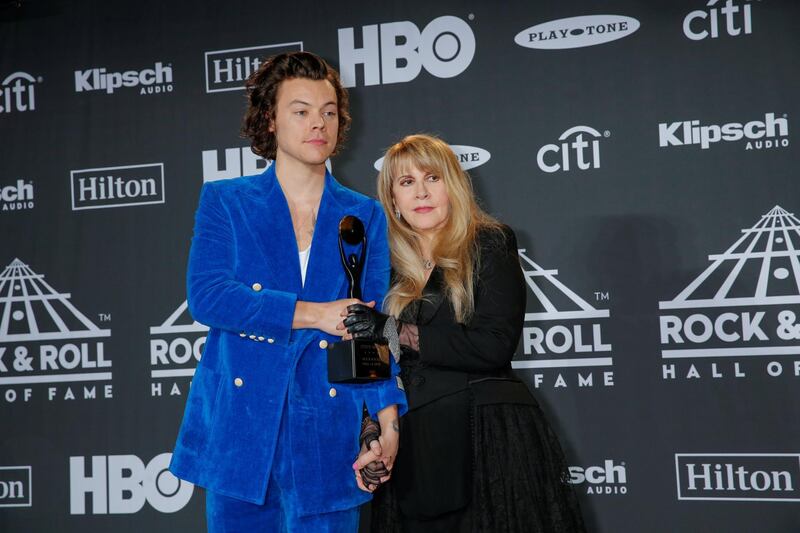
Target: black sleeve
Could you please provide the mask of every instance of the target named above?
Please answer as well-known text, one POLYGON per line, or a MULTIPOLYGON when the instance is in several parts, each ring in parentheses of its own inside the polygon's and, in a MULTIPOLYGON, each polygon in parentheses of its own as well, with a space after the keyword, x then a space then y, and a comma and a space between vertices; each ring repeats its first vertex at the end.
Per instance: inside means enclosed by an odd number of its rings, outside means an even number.
POLYGON ((481 246, 480 269, 475 290, 475 312, 468 324, 431 324, 418 326, 420 350, 420 358, 424 364, 453 368, 466 371, 485 371, 508 366, 517 347, 523 324, 526 296, 525 283, 519 260, 516 237, 511 229, 503 226, 504 238, 499 235, 481 235, 481 246))

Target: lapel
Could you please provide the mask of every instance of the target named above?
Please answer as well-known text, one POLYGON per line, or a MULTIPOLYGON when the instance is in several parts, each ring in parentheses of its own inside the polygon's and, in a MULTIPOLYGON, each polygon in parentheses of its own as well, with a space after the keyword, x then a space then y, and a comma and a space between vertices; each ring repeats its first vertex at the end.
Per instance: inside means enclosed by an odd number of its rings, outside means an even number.
MULTIPOLYGON (((346 284, 346 277, 338 246, 338 229, 341 218, 347 215, 354 215, 361 219, 369 236, 368 226, 371 215, 371 201, 362 201, 356 204, 356 199, 350 192, 337 182, 330 173, 326 172, 324 189, 319 208, 306 275, 305 285, 300 293, 300 300, 321 302, 339 299, 346 284)), ((369 243, 368 241, 365 259, 365 265, 368 264, 369 252, 369 243)), ((365 272, 362 276, 362 289, 364 280, 370 274, 365 272)))

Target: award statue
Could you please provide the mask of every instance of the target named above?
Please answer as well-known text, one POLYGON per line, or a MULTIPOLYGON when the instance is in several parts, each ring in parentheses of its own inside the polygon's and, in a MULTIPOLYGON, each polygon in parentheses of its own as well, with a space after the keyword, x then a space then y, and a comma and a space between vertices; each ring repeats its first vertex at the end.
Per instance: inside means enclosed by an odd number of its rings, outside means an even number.
MULTIPOLYGON (((389 359, 390 355, 388 345, 362 339, 336 342, 328 346, 328 382, 361 383, 390 378, 391 374, 389 359)), ((348 297, 361 299, 361 276, 364 264, 367 242, 364 226, 360 219, 348 214, 339 222, 339 248, 341 260, 349 283, 348 297), (345 252, 345 243, 356 250, 361 249, 359 254, 345 252)))

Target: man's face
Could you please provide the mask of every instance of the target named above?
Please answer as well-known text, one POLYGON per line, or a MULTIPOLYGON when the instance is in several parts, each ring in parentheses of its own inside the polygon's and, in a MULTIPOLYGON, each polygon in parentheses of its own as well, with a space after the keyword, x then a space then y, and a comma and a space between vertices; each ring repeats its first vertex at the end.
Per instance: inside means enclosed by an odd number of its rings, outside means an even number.
POLYGON ((275 133, 277 142, 277 159, 290 160, 309 166, 317 166, 324 163, 334 150, 337 142, 339 121, 336 94, 330 82, 326 80, 312 80, 304 78, 293 78, 281 82, 277 92, 274 120, 270 120, 270 131, 275 133))

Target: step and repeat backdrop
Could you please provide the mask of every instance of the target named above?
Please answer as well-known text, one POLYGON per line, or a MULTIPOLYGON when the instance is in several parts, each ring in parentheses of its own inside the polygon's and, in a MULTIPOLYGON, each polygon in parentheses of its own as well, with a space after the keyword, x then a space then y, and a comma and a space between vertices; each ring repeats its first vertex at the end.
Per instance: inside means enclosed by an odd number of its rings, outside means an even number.
POLYGON ((339 68, 352 100, 353 127, 346 151, 331 161, 333 173, 346 185, 374 196, 377 161, 385 148, 406 133, 437 133, 455 148, 487 210, 515 228, 528 289, 525 327, 513 366, 541 402, 562 440, 589 529, 594 532, 800 532, 800 186, 795 130, 800 124, 800 3, 787 0, 574 1, 508 2, 341 1, 298 7, 292 2, 27 2, 0 8, 0 530, 10 532, 198 531, 205 527, 203 490, 176 479, 166 470, 193 374, 208 331, 187 312, 184 271, 201 184, 260 172, 267 166, 237 134, 245 107, 243 81, 270 54, 290 50, 313 50, 339 68))

